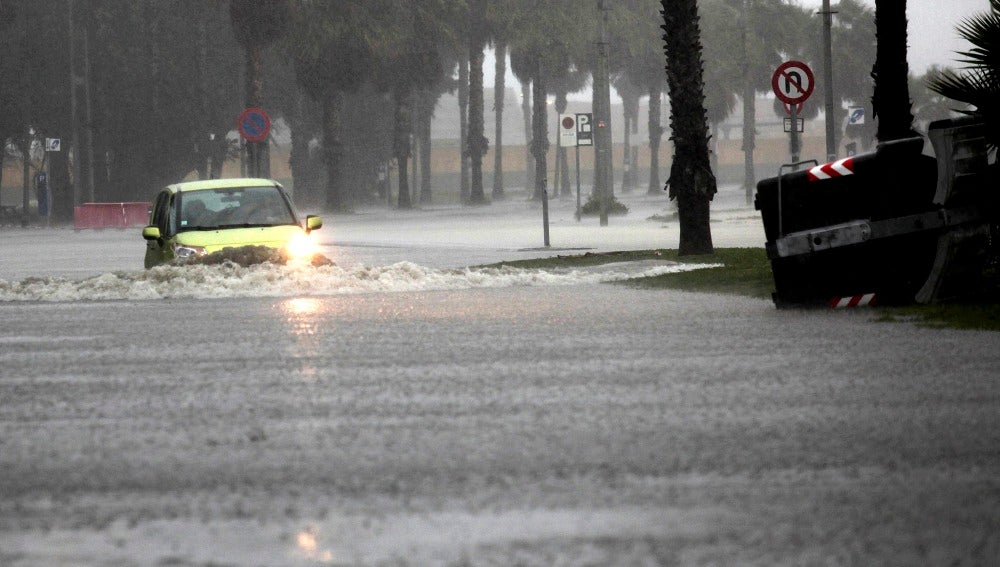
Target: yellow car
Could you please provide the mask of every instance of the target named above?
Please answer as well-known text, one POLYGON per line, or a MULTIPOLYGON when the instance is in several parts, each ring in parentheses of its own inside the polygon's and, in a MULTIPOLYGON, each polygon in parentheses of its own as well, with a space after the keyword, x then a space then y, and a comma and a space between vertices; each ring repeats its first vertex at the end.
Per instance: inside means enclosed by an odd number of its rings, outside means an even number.
POLYGON ((285 258, 309 260, 317 253, 317 247, 310 237, 310 232, 323 226, 319 216, 309 215, 300 223, 291 200, 280 184, 270 179, 236 178, 186 182, 167 186, 157 196, 150 215, 149 225, 143 229, 142 236, 148 242, 144 263, 146 268, 179 260, 183 261, 231 247, 262 246, 279 250, 285 258))

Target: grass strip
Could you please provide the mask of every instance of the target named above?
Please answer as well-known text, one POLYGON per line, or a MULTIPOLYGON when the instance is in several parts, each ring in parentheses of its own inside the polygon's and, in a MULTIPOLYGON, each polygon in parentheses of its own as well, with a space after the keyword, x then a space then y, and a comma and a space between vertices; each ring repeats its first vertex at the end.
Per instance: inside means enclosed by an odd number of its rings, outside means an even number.
MULTIPOLYGON (((637 278, 617 283, 651 289, 670 289, 698 292, 742 295, 764 299, 770 299, 774 284, 769 261, 763 248, 716 248, 713 254, 679 257, 676 250, 669 249, 599 253, 503 262, 489 267, 509 266, 530 269, 555 269, 594 266, 608 263, 647 260, 663 260, 687 263, 724 264, 719 267, 637 278)), ((876 320, 891 322, 911 321, 926 327, 1000 331, 1000 294, 993 294, 980 300, 894 307, 875 307, 876 320)))

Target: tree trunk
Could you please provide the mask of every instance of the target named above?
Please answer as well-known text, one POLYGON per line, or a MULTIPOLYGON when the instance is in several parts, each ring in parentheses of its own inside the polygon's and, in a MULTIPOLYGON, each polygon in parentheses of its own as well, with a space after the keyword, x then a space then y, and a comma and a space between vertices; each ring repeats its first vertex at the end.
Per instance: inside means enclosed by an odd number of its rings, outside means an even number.
POLYGON ((410 136, 412 131, 411 116, 411 103, 409 93, 395 93, 394 100, 395 118, 394 125, 393 148, 398 167, 398 196, 397 205, 400 210, 412 209, 412 204, 409 186, 409 174, 408 161, 411 154, 411 147, 410 136))
POLYGON ((424 204, 432 204, 432 198, 432 151, 431 127, 435 102, 434 97, 424 90, 418 97, 419 108, 416 115, 415 133, 419 140, 421 149, 420 158, 420 196, 419 203, 424 204))
POLYGON ((341 180, 341 170, 343 155, 343 146, 340 138, 342 127, 343 92, 335 91, 327 96, 323 105, 323 153, 327 174, 326 209, 335 212, 343 212, 348 210, 348 205, 342 191, 341 180))
POLYGON ((699 23, 696 0, 661 0, 663 8, 666 73, 671 107, 670 118, 675 151, 669 180, 670 198, 677 199, 680 224, 679 255, 706 254, 713 252, 709 220, 709 204, 717 190, 716 180, 710 168, 708 146, 707 115, 704 104, 704 88, 699 23))
POLYGON ((304 107, 304 96, 301 92, 296 95, 295 112, 287 115, 291 132, 291 148, 289 163, 293 181, 293 186, 296 196, 296 201, 301 204, 313 201, 312 188, 308 182, 309 140, 307 129, 303 123, 304 107))
POLYGON ((84 101, 84 127, 86 138, 86 163, 87 194, 91 203, 97 200, 94 178, 95 163, 94 154, 93 105, 91 86, 90 37, 90 31, 89 26, 84 29, 83 38, 83 69, 84 75, 83 79, 84 101))
POLYGON ((459 65, 458 99, 460 115, 460 199, 462 203, 468 203, 470 192, 470 180, 468 150, 468 120, 469 90, 469 62, 467 58, 463 58, 459 65))
POLYGON ((659 156, 661 140, 663 129, 661 123, 662 101, 661 84, 650 88, 650 97, 648 113, 648 121, 650 156, 650 174, 647 195, 659 195, 663 189, 659 173, 659 156))
POLYGON ((470 204, 485 204, 486 200, 484 192, 482 164, 483 158, 487 151, 488 141, 484 135, 484 112, 483 69, 484 47, 483 36, 478 34, 471 34, 469 48, 470 59, 469 84, 469 129, 467 142, 471 169, 471 182, 469 200, 470 204))
POLYGON ((880 142, 917 136, 913 129, 912 103, 908 88, 907 33, 906 4, 905 0, 875 0, 876 22, 876 61, 872 74, 874 80, 873 115, 878 121, 877 137, 880 142))
POLYGON ((535 74, 532 81, 532 101, 533 105, 532 122, 532 132, 531 149, 535 164, 535 185, 532 200, 540 200, 545 198, 545 194, 547 179, 547 152, 549 143, 547 137, 547 111, 545 87, 539 70, 535 74))
POLYGON ((533 191, 535 183, 535 166, 530 143, 532 136, 532 119, 531 86, 530 81, 521 83, 522 102, 521 106, 524 125, 524 130, 526 143, 525 148, 525 191, 533 191))
MULTIPOLYGON (((554 187, 553 193, 566 197, 571 196, 572 192, 569 176, 568 159, 568 155, 567 148, 560 145, 559 140, 558 128, 557 127, 556 144, 556 167, 557 171, 556 176, 558 187, 554 187)), ((557 118, 566 112, 568 106, 567 93, 561 89, 556 95, 556 104, 557 118)))
POLYGON ((31 163, 31 159, 30 152, 32 140, 31 136, 25 132, 21 141, 20 148, 22 159, 22 181, 23 185, 22 200, 22 211, 21 226, 26 228, 29 224, 30 216, 30 193, 31 177, 30 173, 31 163))
POLYGON ((637 105, 638 99, 630 95, 623 98, 623 165, 622 184, 621 189, 623 193, 628 192, 631 188, 632 163, 630 163, 631 159, 631 133, 632 127, 633 105, 637 105))
POLYGON ((504 199, 502 143, 503 121, 505 90, 506 60, 506 44, 498 40, 495 48, 496 64, 495 62, 494 101, 495 123, 494 156, 494 163, 492 200, 500 200, 504 199))
MULTIPOLYGON (((245 108, 258 108, 262 106, 263 94, 263 49, 259 46, 247 46, 245 50, 246 63, 245 90, 245 108)), ((249 167, 249 175, 253 177, 260 177, 268 175, 267 168, 265 164, 268 153, 268 145, 266 140, 261 142, 247 142, 247 156, 249 167)))
POLYGON ((52 218, 54 222, 60 224, 73 222, 73 213, 74 199, 69 170, 68 151, 51 152, 50 159, 51 174, 49 178, 51 197, 50 207, 52 212, 52 218))

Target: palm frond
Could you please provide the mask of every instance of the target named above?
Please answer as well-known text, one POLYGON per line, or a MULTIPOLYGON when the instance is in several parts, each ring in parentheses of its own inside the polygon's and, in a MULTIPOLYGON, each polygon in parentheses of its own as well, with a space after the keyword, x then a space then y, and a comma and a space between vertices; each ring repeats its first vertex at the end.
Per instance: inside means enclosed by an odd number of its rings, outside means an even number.
POLYGON ((986 12, 966 19, 957 26, 958 34, 972 44, 972 48, 958 53, 962 58, 958 60, 967 66, 959 73, 947 70, 928 77, 928 88, 952 100, 966 103, 975 109, 964 113, 977 116, 987 123, 988 143, 995 148, 1000 146, 1000 0, 990 0, 990 9, 986 12))

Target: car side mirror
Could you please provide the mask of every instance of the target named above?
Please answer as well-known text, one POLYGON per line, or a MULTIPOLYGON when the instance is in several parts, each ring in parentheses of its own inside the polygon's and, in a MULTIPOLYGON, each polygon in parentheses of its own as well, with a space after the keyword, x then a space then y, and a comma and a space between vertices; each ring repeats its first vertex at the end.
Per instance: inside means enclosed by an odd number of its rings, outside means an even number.
POLYGON ((307 232, 310 231, 322 228, 323 224, 321 217, 314 215, 307 215, 306 220, 306 225, 305 227, 307 232))
POLYGON ((156 226, 147 226, 143 228, 142 233, 143 238, 147 240, 158 240, 162 237, 159 228, 156 226))

